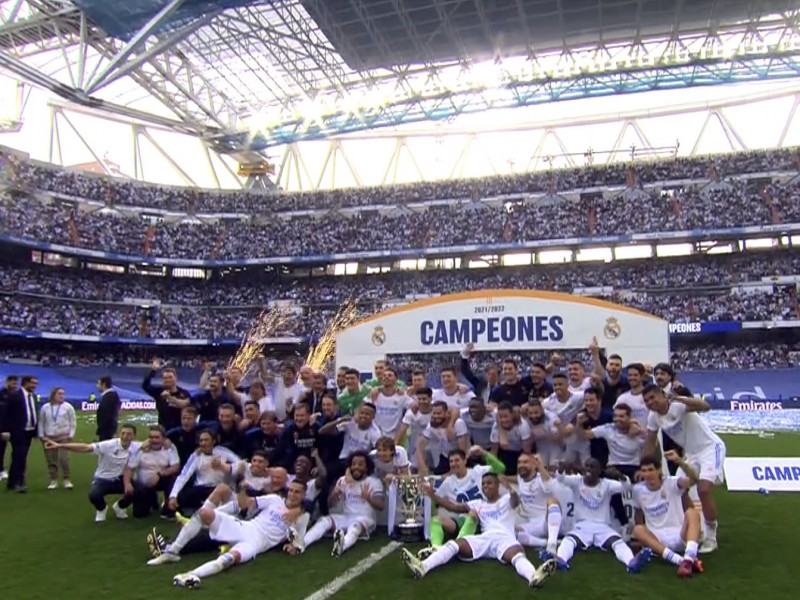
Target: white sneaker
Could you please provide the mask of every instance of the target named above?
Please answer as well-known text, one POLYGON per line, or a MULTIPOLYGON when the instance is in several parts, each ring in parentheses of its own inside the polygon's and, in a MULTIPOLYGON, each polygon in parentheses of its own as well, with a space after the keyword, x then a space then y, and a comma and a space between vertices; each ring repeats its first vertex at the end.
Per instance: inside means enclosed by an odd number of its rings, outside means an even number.
POLYGON ((126 510, 119 507, 118 502, 116 502, 111 506, 114 512, 117 519, 123 520, 128 518, 128 514, 127 514, 126 510))
POLYGON ((194 575, 186 573, 188 574, 182 574, 176 575, 173 579, 173 585, 179 587, 184 587, 190 589, 194 589, 199 587, 201 583, 200 578, 194 575))
POLYGON ((106 520, 107 512, 107 507, 102 510, 96 511, 95 522, 98 523, 103 522, 106 520))
POLYGON ((334 557, 339 557, 343 554, 344 550, 344 544, 345 532, 341 529, 337 529, 334 533, 334 542, 332 551, 331 555, 334 557))
POLYGON ((147 562, 147 566, 157 566, 170 563, 178 562, 182 559, 179 555, 168 551, 164 551, 163 553, 147 562))
POLYGON ((404 563, 412 573, 415 579, 422 579, 426 573, 421 560, 414 556, 410 551, 405 548, 401 548, 401 557, 404 563))
POLYGON ((705 538, 699 548, 698 552, 701 554, 708 554, 713 552, 717 550, 718 544, 716 540, 709 538, 705 538))
POLYGON ((538 588, 542 586, 545 580, 554 574, 557 568, 557 564, 555 560, 551 559, 543 563, 536 569, 534 574, 529 583, 529 586, 533 588, 538 588))
POLYGON ((0 470, 0 481, 3 481, 8 479, 8 474, 6 471, 2 470, 0 470))
POLYGON ((57 485, 57 481, 53 480, 52 482, 51 480, 47 488, 49 490, 53 490, 57 489, 58 483, 57 485))
POLYGON ((63 482, 63 485, 64 489, 68 490, 72 490, 74 486, 73 485, 71 481, 67 479, 66 478, 63 482))

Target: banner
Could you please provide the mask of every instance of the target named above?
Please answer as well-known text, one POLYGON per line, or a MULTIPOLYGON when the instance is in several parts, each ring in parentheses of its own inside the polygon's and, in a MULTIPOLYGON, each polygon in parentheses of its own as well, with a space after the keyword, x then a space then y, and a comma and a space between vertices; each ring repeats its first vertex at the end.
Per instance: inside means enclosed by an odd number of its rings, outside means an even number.
POLYGON ((746 458, 737 457, 726 459, 724 465, 725 477, 729 491, 792 492, 800 492, 800 458, 746 458))
POLYGON ((742 322, 683 322, 681 323, 669 323, 669 331, 670 335, 702 334, 712 333, 723 333, 740 331, 742 328, 742 322))

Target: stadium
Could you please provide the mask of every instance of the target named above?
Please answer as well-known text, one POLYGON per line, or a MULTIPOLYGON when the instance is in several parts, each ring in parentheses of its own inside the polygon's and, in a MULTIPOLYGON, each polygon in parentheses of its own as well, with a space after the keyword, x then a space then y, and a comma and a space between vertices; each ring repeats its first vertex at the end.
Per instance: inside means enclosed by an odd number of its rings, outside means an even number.
MULTIPOLYGON (((250 422, 258 435, 264 412, 277 413, 278 431, 296 431, 289 408, 309 400, 319 430, 329 424, 321 398, 330 393, 346 415, 344 396, 358 396, 352 412, 385 388, 376 365, 389 365, 411 389, 445 390, 454 364, 465 411, 474 396, 491 400, 510 357, 524 378, 546 366, 545 385, 581 364, 589 388, 609 382, 608 362, 617 354, 659 384, 658 369, 705 407, 701 419, 726 445, 725 482, 713 491, 719 515, 719 549, 703 556, 704 572, 685 582, 657 556, 642 574, 629 577, 610 552, 583 552, 535 593, 496 560, 451 564, 415 582, 384 528, 334 560, 327 542, 311 545, 300 557, 277 551, 202 583, 203 591, 225 600, 258 590, 276 600, 440 597, 467 600, 491 594, 667 599, 691 590, 712 600, 731 596, 789 598, 797 594, 787 561, 800 534, 790 493, 800 491, 800 73, 800 4, 792 0, 471 0, 0 0, 0 374, 6 386, 0 398, 2 497, 2 585, 8 598, 84 598, 104 593, 134 600, 172 591, 173 577, 216 555, 186 555, 180 564, 153 569, 146 537, 154 528, 174 542, 181 526, 149 516, 94 523, 87 495, 98 479, 92 447, 74 451, 68 478, 58 449, 36 439, 37 421, 57 422, 50 392, 60 388, 76 419, 63 442, 79 446, 116 436, 99 433, 107 390, 116 391, 113 425, 136 424, 135 444, 148 438, 149 426, 181 427, 182 406, 197 406, 201 424, 216 423, 219 404, 236 403, 236 428, 250 422), (355 392, 345 384, 347 367, 358 374, 355 392), (168 374, 185 398, 172 402, 168 374), (255 403, 255 421, 242 413, 255 403)), ((341 467, 337 449, 328 467, 341 467)))

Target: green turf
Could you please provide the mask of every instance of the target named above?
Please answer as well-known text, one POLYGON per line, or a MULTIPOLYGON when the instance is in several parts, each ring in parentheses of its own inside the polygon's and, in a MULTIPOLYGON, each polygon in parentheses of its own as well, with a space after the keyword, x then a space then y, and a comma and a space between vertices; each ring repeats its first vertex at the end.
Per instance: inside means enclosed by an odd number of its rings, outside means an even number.
MULTIPOLYGON (((639 576, 629 576, 611 554, 595 552, 576 555, 571 572, 557 573, 542 591, 530 591, 512 569, 490 561, 467 565, 455 562, 428 575, 422 582, 413 580, 395 552, 337 593, 336 600, 436 598, 440 600, 492 600, 518 598, 531 594, 544 597, 579 597, 583 600, 614 598, 676 599, 688 592, 705 600, 731 600, 735 597, 780 600, 798 596, 789 561, 794 558, 800 533, 796 494, 730 494, 719 488, 718 499, 721 515, 720 538, 721 550, 705 559, 706 573, 686 582, 677 579, 674 568, 656 560, 639 576)), ((157 519, 116 521, 110 511, 107 523, 94 524, 94 509, 85 497, 96 460, 90 455, 72 455, 74 491, 46 491, 46 471, 41 447, 32 447, 29 464, 29 494, 22 495, 0 492, 0 575, 1 597, 13 600, 113 598, 132 600, 191 593, 170 587, 172 575, 187 570, 209 558, 197 555, 187 557, 179 564, 152 568, 144 565, 148 557, 143 536, 155 524, 172 536, 177 527, 157 519)), ((297 559, 277 554, 262 555, 256 562, 204 581, 198 593, 221 600, 236 599, 256 593, 272 600, 302 600, 357 562, 388 543, 383 535, 359 544, 339 560, 330 559, 328 542, 319 544, 297 559)), ((773 440, 741 435, 727 437, 728 456, 796 456, 800 448, 800 436, 780 433, 773 440)), ((82 415, 78 438, 89 441, 92 431, 82 415)))

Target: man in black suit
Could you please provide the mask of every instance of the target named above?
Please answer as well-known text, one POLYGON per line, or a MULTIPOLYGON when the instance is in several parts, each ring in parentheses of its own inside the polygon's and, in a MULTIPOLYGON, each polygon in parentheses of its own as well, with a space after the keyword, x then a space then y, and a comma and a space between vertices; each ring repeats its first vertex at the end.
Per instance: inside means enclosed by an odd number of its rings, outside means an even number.
MULTIPOLYGON (((19 381, 17 375, 9 375, 6 379, 6 383, 4 388, 0 389, 0 426, 4 421, 4 415, 6 411, 8 396, 12 393, 17 392, 19 381)), ((8 474, 5 469, 5 455, 7 442, 0 436, 0 481, 8 479, 8 474)))
POLYGON ((37 377, 31 376, 22 376, 20 389, 8 395, 3 421, 0 425, 0 436, 6 441, 10 441, 12 451, 11 462, 8 479, 8 489, 21 493, 26 493, 25 479, 28 453, 33 439, 37 437, 38 415, 37 403, 35 393, 38 383, 37 377))
POLYGON ((104 376, 98 379, 97 388, 101 394, 96 413, 96 421, 97 423, 96 434, 98 441, 104 441, 116 437, 121 402, 118 393, 112 387, 113 384, 111 376, 104 376))

